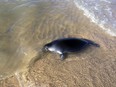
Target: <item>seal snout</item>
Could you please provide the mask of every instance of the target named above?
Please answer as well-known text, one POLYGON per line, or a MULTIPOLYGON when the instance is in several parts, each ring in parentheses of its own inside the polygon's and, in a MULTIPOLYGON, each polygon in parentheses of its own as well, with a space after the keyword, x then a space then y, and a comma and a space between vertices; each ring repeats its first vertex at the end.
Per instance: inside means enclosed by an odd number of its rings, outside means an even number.
POLYGON ((42 50, 44 51, 42 52, 46 51, 44 52, 49 51, 49 49, 52 45, 53 44, 49 43, 45 45, 44 46, 42 50))
POLYGON ((45 46, 42 48, 43 53, 44 52, 48 51, 48 47, 49 48, 47 45, 43 45, 45 46))

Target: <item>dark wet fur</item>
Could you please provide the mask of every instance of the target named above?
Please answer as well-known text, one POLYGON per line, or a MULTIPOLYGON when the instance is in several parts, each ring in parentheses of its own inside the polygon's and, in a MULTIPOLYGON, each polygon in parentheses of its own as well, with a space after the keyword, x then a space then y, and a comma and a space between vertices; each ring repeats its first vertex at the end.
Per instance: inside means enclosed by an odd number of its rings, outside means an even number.
POLYGON ((87 47, 91 46, 91 45, 96 47, 100 47, 100 45, 90 40, 82 38, 66 38, 62 39, 55 40, 52 42, 48 44, 50 45, 51 43, 51 46, 55 44, 56 44, 56 48, 57 46, 59 47, 60 51, 62 48, 63 51, 62 52, 66 53, 73 52, 77 52, 86 48, 87 47), (58 46, 58 45, 59 45, 61 46, 58 46), (76 45, 76 43, 77 43, 77 44, 76 45))
MULTIPOLYGON (((100 46, 100 45, 90 40, 82 38, 64 38, 62 39, 58 39, 51 42, 45 45, 44 44, 43 50, 45 47, 46 46, 50 47, 51 46, 56 47, 56 49, 60 50, 64 56, 65 57, 67 57, 68 53, 72 53, 81 52, 86 49, 90 47, 89 46, 101 47, 100 46)), ((63 60, 65 59, 64 57, 63 60)))

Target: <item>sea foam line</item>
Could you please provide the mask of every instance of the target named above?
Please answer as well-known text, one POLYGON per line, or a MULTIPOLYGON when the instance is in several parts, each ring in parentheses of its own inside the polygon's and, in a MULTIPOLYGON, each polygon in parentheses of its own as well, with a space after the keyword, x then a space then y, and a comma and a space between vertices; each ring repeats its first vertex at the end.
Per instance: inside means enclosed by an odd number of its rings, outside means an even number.
POLYGON ((84 15, 91 19, 91 23, 92 22, 99 25, 103 30, 112 36, 116 36, 116 34, 112 31, 110 30, 112 29, 107 28, 104 26, 105 22, 106 21, 102 21, 100 24, 99 21, 99 20, 95 18, 95 15, 90 12, 88 11, 90 10, 88 10, 84 7, 78 4, 79 3, 75 0, 74 1, 74 2, 77 8, 78 8, 84 11, 84 15))

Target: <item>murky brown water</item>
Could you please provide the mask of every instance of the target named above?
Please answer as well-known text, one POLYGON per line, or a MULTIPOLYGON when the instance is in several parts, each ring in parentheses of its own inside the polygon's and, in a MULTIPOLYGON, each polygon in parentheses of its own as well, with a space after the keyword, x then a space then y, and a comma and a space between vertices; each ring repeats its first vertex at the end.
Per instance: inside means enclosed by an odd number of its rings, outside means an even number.
POLYGON ((14 4, 10 7, 0 3, 3 8, 0 8, 0 19, 1 17, 0 26, 0 72, 1 78, 8 76, 15 73, 16 71, 14 78, 10 78, 14 80, 15 76, 18 81, 14 83, 8 80, 1 81, 0 83, 3 87, 7 87, 12 84, 13 85, 17 84, 17 86, 13 86, 15 87, 19 87, 18 85, 20 85, 20 87, 38 87, 38 86, 43 87, 43 86, 48 87, 115 87, 116 85, 115 80, 116 82, 116 53, 115 49, 116 47, 115 43, 116 38, 110 36, 103 31, 97 26, 84 16, 83 15, 82 11, 78 10, 74 4, 70 1, 71 2, 65 1, 49 1, 45 0, 47 1, 33 2, 17 6, 17 4, 14 4), (91 47, 88 49, 84 51, 77 54, 71 55, 64 61, 60 61, 59 55, 55 54, 43 54, 41 51, 42 46, 46 43, 50 41, 58 38, 62 38, 63 37, 81 37, 89 39, 94 41, 100 44, 100 48, 91 47), (24 68, 28 66, 29 61, 33 59, 31 58, 38 58, 38 62, 37 60, 34 65, 30 67, 29 73, 27 73, 23 75, 17 72, 20 70, 24 70, 24 68))
POLYGON ((64 1, 42 1, 38 2, 32 2, 24 4, 19 5, 17 4, 11 4, 14 6, 10 6, 10 4, 2 3, 1 4, 1 15, 0 13, 1 18, 1 22, 0 37, 1 41, 0 56, 0 73, 1 77, 7 76, 8 75, 17 70, 21 67, 21 68, 25 66, 33 57, 37 55, 41 49, 44 43, 49 42, 49 41, 57 38, 61 38, 65 36, 68 32, 70 33, 73 26, 74 25, 73 22, 75 22, 77 17, 73 17, 75 13, 74 10, 71 9, 71 3, 64 1), (74 13, 72 14, 69 13, 74 13))

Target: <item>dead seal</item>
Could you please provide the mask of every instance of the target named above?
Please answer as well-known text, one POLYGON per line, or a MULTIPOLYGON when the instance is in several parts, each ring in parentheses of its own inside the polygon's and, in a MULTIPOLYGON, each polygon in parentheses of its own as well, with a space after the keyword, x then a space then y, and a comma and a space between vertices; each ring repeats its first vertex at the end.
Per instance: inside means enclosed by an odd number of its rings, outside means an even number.
POLYGON ((65 58, 67 53, 77 52, 83 49, 89 45, 93 45, 97 47, 99 47, 99 45, 90 40, 82 38, 64 38, 62 39, 58 39, 44 45, 43 50, 43 51, 47 51, 54 52, 60 54, 61 59, 64 60, 64 58, 65 58))

